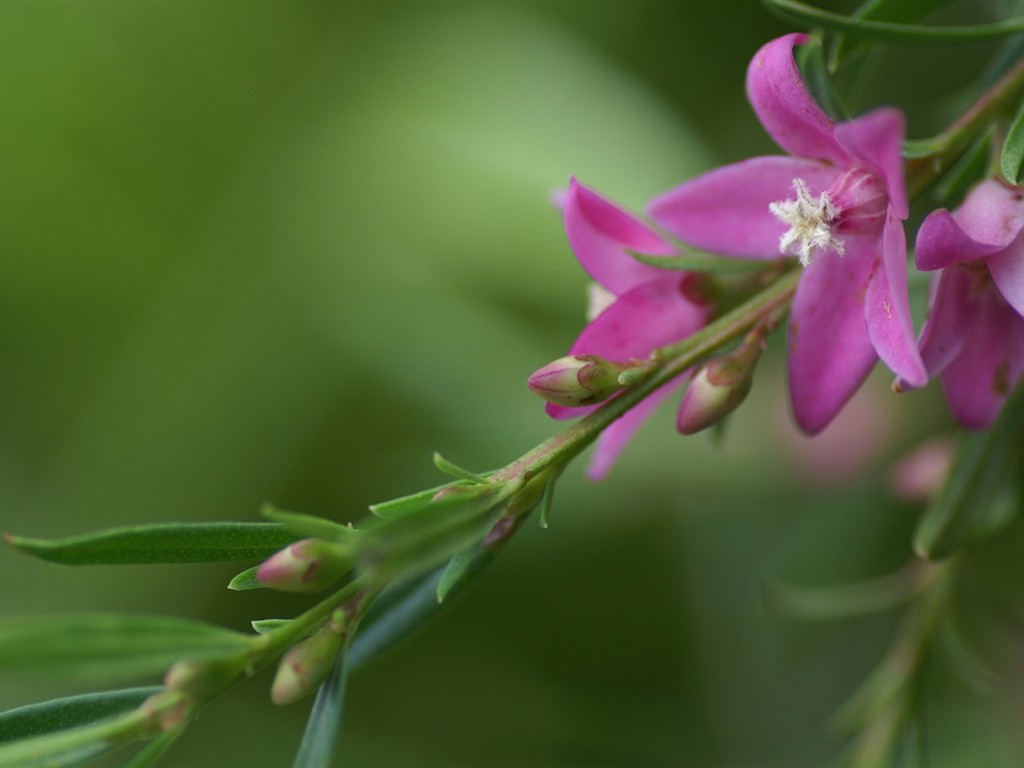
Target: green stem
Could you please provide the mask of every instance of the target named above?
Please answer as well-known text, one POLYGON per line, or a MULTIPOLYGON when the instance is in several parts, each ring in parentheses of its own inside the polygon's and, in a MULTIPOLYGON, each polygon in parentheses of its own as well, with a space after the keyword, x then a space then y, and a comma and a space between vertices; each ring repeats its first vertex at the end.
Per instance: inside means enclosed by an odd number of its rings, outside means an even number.
POLYGON ((918 197, 940 176, 947 170, 991 120, 1015 105, 1024 90, 1024 59, 1022 59, 988 90, 983 94, 952 124, 933 138, 917 142, 908 142, 908 148, 915 146, 923 150, 919 155, 909 157, 906 164, 907 186, 908 196, 912 200, 918 197))
POLYGON ((549 467, 563 465, 577 455, 599 436, 602 431, 653 392, 726 344, 744 335, 767 316, 787 306, 793 295, 802 272, 801 268, 793 268, 743 304, 705 326, 702 330, 676 343, 654 350, 652 359, 663 362, 652 369, 640 383, 546 441, 491 476, 493 482, 506 482, 515 479, 527 481, 549 467))

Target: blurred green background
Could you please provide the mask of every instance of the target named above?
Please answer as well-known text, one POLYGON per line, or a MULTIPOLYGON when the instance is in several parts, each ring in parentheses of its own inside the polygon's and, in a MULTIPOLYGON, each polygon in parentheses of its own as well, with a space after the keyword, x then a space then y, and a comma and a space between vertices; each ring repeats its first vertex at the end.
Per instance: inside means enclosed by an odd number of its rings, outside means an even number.
MULTIPOLYGON (((563 353, 582 326, 585 276, 574 261, 548 196, 572 175, 637 211, 653 195, 713 165, 775 150, 743 100, 746 61, 763 42, 790 29, 747 0, 737 2, 11 3, 0 5, 0 528, 34 536, 63 536, 114 525, 177 520, 255 520, 260 503, 348 520, 361 518, 368 504, 438 483, 432 450, 479 471, 506 463, 557 429, 523 384, 531 371, 563 353)), ((806 625, 766 612, 757 595, 768 578, 828 584, 886 572, 906 560, 916 510, 891 502, 885 484, 887 461, 946 420, 934 390, 895 400, 881 371, 832 429, 813 443, 789 427, 777 340, 750 402, 731 423, 723 446, 675 435, 669 410, 651 422, 604 485, 586 483, 577 463, 560 484, 550 530, 528 525, 471 594, 415 640, 354 676, 338 765, 368 768, 434 766, 817 766, 834 756, 841 743, 826 719, 881 657, 894 618, 806 625)), ((294 614, 294 598, 224 590, 236 568, 228 566, 67 569, 0 551, 0 612, 6 615, 88 609, 182 614, 246 629, 249 619, 294 614)), ((210 708, 166 760, 166 766, 289 765, 309 702, 282 709, 269 705, 266 673, 210 708)), ((934 765, 1016 765, 1003 709, 958 695, 940 712, 934 765), (992 734, 971 739, 980 721, 992 734)), ((877 94, 906 99, 927 133, 954 109, 974 48, 950 64, 932 51, 876 78, 877 94), (949 79, 919 78, 945 64, 949 79)), ((8 707, 81 690, 82 686, 3 680, 0 705, 8 707)))

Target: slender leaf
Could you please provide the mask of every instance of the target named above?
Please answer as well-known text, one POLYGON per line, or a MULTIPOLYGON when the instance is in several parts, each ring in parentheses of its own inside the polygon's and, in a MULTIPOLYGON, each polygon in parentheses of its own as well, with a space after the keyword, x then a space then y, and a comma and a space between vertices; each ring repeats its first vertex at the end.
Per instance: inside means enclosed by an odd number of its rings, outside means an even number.
POLYGON ((216 562, 263 559, 295 540, 295 536, 280 525, 263 523, 200 523, 196 524, 164 524, 118 528, 57 540, 44 540, 5 534, 4 541, 18 550, 47 561, 71 565, 216 562))
POLYGON ((1024 163, 1024 104, 1022 104, 1008 132, 1004 142, 1000 160, 1001 171, 1005 179, 1013 185, 1020 185, 1023 176, 1022 167, 1024 163))
POLYGON ((762 260, 756 261, 719 256, 692 251, 673 256, 665 256, 653 255, 627 250, 627 254, 637 261, 650 266, 671 271, 679 271, 718 273, 762 271, 776 262, 762 260))
POLYGON ((940 494, 924 513, 915 535, 914 547, 919 554, 934 560, 948 557, 969 541, 977 539, 1001 527, 1018 508, 1021 498, 1022 437, 1024 427, 1024 388, 1020 388, 1007 401, 999 418, 988 431, 971 435, 965 442, 958 458, 940 494))
POLYGON ((935 204, 951 209, 956 207, 968 191, 987 171, 989 162, 993 130, 990 129, 977 140, 953 165, 934 186, 932 196, 935 204))
POLYGON ((780 18, 803 27, 820 28, 843 33, 855 37, 865 37, 894 42, 912 44, 967 43, 1024 32, 1024 18, 1014 18, 986 24, 938 26, 907 24, 868 19, 858 19, 823 10, 797 0, 762 0, 767 8, 780 18))
POLYGON ((549 515, 553 504, 554 494, 556 484, 565 468, 566 464, 562 464, 552 468, 551 474, 545 487, 543 495, 540 503, 539 522, 540 527, 544 529, 548 529, 549 519, 549 515))
POLYGON ((265 588, 265 586, 259 581, 257 577, 259 566, 254 566, 235 575, 228 584, 227 589, 234 591, 246 591, 265 588))
POLYGON ((442 491, 455 487, 467 487, 472 484, 464 481, 455 483, 448 483, 410 495, 370 505, 369 508, 372 514, 383 519, 390 519, 400 517, 405 514, 417 512, 429 504, 442 491))
POLYGON ((261 509, 261 514, 268 519, 282 526, 291 532, 300 536, 318 538, 332 541, 352 543, 359 537, 360 531, 347 524, 342 524, 322 517, 297 513, 277 509, 267 503, 261 509))
POLYGON ((169 749, 184 731, 184 727, 178 727, 162 732, 148 742, 126 760, 120 764, 118 768, 148 768, 156 763, 169 749))
POLYGON ((435 452, 433 456, 433 461, 436 467, 443 472, 458 479, 472 483, 485 485, 490 483, 489 479, 482 475, 477 474, 463 468, 446 459, 439 453, 435 452))
POLYGON ((884 611, 905 603, 914 596, 925 583, 921 569, 916 567, 908 567, 891 574, 854 583, 822 587, 805 587, 775 582, 765 586, 764 595, 767 604, 773 609, 785 615, 808 620, 831 620, 856 617, 884 611))
POLYGON ((478 545, 457 554, 449 561, 442 574, 436 589, 436 598, 438 603, 442 603, 449 592, 462 578, 475 559, 480 554, 482 546, 478 545))
POLYGON ((277 630, 293 621, 289 619, 264 619, 262 620, 253 620, 251 623, 252 628, 259 634, 265 634, 277 630))
POLYGON ((182 659, 211 659, 243 653, 252 648, 252 638, 220 627, 178 618, 103 614, 72 614, 58 617, 20 617, 0 622, 0 673, 12 673, 81 678, 123 678, 162 672, 175 661, 182 659))
POLYGON ((292 768, 325 768, 332 765, 342 719, 349 667, 347 645, 337 657, 328 679, 319 688, 292 768))
POLYGON ((437 588, 446 567, 441 567, 420 577, 396 584, 386 589, 368 610, 351 645, 348 657, 349 668, 354 670, 388 650, 425 625, 454 602, 494 559, 493 553, 485 550, 474 559, 461 578, 449 591, 443 604, 437 601, 437 588))
POLYGON ((0 713, 0 744, 27 737, 34 737, 53 732, 70 729, 122 714, 140 705, 147 697, 163 689, 156 686, 123 689, 68 697, 26 706, 0 713))
MULTIPOLYGON (((849 16, 855 19, 902 23, 911 23, 919 21, 943 6, 949 4, 952 0, 916 0, 912 3, 905 0, 867 0, 849 16)), ((835 39, 830 51, 829 64, 830 71, 835 71, 842 57, 865 45, 865 39, 852 39, 839 35, 835 39)))

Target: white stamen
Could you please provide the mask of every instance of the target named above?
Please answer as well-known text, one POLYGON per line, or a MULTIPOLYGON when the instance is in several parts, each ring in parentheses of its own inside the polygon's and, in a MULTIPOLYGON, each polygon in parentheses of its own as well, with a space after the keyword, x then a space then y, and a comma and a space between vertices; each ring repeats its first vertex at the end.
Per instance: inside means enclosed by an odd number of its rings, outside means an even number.
POLYGON ((835 205, 827 192, 823 192, 815 199, 802 179, 797 178, 792 181, 797 198, 771 203, 769 207, 771 212, 784 223, 789 225, 790 229, 781 236, 779 247, 781 253, 798 255, 801 266, 809 266, 814 253, 817 249, 834 248, 841 256, 844 251, 843 243, 835 238, 832 227, 841 210, 835 205))

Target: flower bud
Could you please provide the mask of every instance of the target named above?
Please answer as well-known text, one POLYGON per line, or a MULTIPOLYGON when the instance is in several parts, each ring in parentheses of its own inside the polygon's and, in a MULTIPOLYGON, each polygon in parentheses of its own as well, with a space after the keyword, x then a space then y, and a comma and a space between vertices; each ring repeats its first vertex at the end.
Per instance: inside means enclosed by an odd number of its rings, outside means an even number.
POLYGON ((764 348, 764 331, 759 328, 751 332, 736 350, 727 355, 713 359, 697 370, 682 400, 677 419, 677 430, 683 434, 690 435, 714 425, 738 407, 744 400, 751 389, 754 370, 764 348))
POLYGON ((586 406, 601 402, 623 388, 617 377, 630 366, 609 361, 595 355, 584 354, 560 358, 536 371, 528 378, 528 386, 533 392, 549 402, 568 407, 586 406))
POLYGON ((243 671, 243 662, 233 659, 221 661, 204 661, 188 660, 178 661, 169 668, 164 678, 164 684, 167 689, 181 693, 193 700, 202 701, 222 690, 230 681, 240 676, 243 671))
POLYGON ((271 690, 271 699, 275 704, 282 705, 289 704, 311 693, 328 677, 336 656, 340 652, 344 639, 344 633, 332 622, 307 639, 293 646, 281 659, 271 690))
POLYGON ((912 503, 926 503, 937 497, 949 474, 955 458, 956 444, 952 439, 945 437, 936 437, 924 442, 898 461, 891 472, 890 479, 890 487, 899 499, 912 503))
POLYGON ((350 546, 322 539, 311 538, 296 542, 274 554, 260 566, 257 572, 257 580, 266 587, 287 592, 311 593, 327 588, 340 579, 354 565, 350 546))

